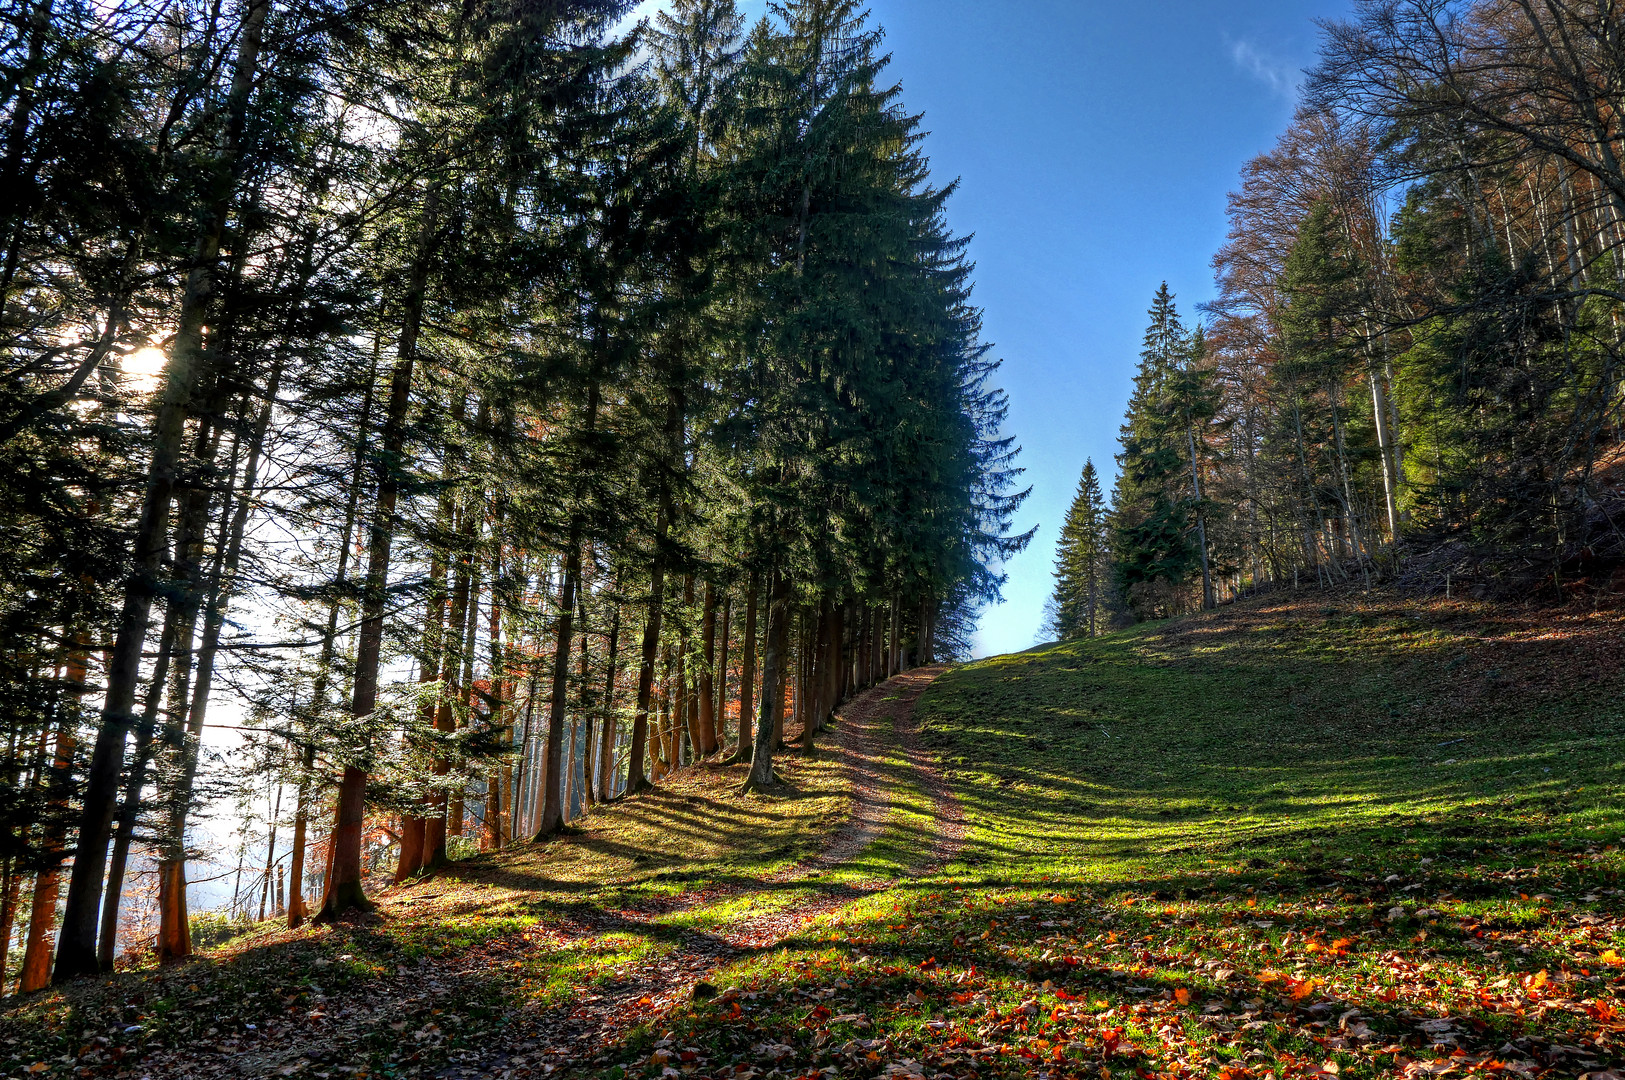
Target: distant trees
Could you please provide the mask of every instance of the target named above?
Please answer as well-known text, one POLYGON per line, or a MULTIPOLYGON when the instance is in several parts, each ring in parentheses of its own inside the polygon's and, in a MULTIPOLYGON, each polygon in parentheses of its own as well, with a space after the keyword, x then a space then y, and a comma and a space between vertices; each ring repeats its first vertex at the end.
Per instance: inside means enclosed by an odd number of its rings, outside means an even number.
POLYGON ((367 906, 370 881, 406 878, 464 849, 549 836, 574 816, 714 755, 751 761, 761 787, 787 734, 810 739, 855 690, 963 647, 972 612, 999 591, 998 560, 1026 544, 1009 526, 1023 496, 965 261, 899 88, 886 83, 879 34, 852 0, 787 0, 749 29, 731 0, 679 0, 652 23, 617 32, 629 3, 574 0, 527 9, 423 0, 388 6, 248 0, 205 10, 131 2, 91 7, 43 2, 14 10, 0 54, 6 187, 25 196, 0 208, 0 520, 0 646, 6 665, 0 824, 0 939, 32 941, 27 985, 62 979, 105 969, 119 947, 121 894, 155 855, 160 958, 192 951, 186 882, 205 800, 253 796, 266 859, 242 856, 250 887, 294 924, 367 906), (241 772, 221 767, 203 747, 212 704, 228 693, 241 708, 241 772), (52 891, 67 879, 60 933, 52 891))
MULTIPOLYGON (((1124 429, 1114 520, 1119 583, 1142 617, 1185 611, 1266 582, 1364 582, 1395 571, 1399 543, 1452 552, 1439 556, 1486 587, 1560 592, 1621 554, 1607 471, 1621 416, 1621 306, 1625 246, 1621 132, 1611 107, 1619 92, 1618 14, 1606 5, 1475 0, 1361 0, 1352 20, 1330 25, 1300 109, 1274 149, 1249 163, 1230 202, 1230 237, 1214 259, 1219 296, 1205 308, 1201 347, 1179 362, 1148 347, 1124 429), (1191 376, 1188 411, 1162 398, 1179 363, 1191 376), (1176 452, 1178 422, 1188 416, 1186 450, 1176 452), (1206 552, 1210 585, 1200 584, 1199 556, 1206 552), (1187 465, 1189 484, 1173 479, 1187 465)), ((1159 294, 1152 330, 1169 324, 1159 294)))

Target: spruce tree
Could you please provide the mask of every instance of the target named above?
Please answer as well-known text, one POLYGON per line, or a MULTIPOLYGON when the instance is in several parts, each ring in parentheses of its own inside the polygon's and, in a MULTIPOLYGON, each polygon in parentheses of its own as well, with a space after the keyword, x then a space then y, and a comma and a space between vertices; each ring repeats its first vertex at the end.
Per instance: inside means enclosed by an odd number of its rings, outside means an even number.
POLYGON ((1059 640, 1096 636, 1101 630, 1109 565, 1107 509, 1096 469, 1091 461, 1086 461, 1075 496, 1068 511, 1057 548, 1054 591, 1051 602, 1051 630, 1059 640))
POLYGON ((1132 396, 1120 435, 1119 474, 1113 497, 1113 553, 1116 582, 1133 610, 1142 618, 1170 614, 1175 592, 1201 564, 1201 557, 1194 535, 1194 500, 1185 494, 1185 418, 1174 406, 1179 378, 1191 344, 1165 282, 1154 297, 1132 396))

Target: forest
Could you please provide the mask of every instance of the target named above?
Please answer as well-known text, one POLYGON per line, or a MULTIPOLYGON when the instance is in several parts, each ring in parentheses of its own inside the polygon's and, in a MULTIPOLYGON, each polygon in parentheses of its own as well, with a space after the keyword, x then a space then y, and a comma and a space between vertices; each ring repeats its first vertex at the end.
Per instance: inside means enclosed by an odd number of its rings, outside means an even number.
POLYGON ((1625 550, 1620 524, 1621 303, 1625 298, 1625 181, 1620 152, 1625 54, 1613 5, 1562 0, 1362 0, 1353 19, 1324 27, 1320 63, 1309 71, 1296 115, 1271 150, 1248 162, 1229 200, 1229 239, 1212 258, 1217 295, 1186 323, 1167 284, 1154 296, 1110 495, 1090 463, 1068 516, 1048 623, 1051 637, 1086 635, 1134 621, 1205 609, 1269 585, 1391 582, 1503 598, 1610 587, 1625 550))
MULTIPOLYGON (((1357 0, 1328 23, 1279 139, 1242 168, 1204 302, 1184 305, 1165 281, 1113 360, 1128 399, 1113 467, 1086 460, 1060 533, 1041 645, 988 657, 982 616, 1021 580, 1033 481, 1053 464, 1000 384, 1027 386, 1029 355, 1001 372, 962 210, 893 69, 884 28, 860 0, 9 0, 0 47, 0 633, 0 1076, 145 1080, 629 1080, 1625 1080, 1625 461, 1625 31, 1613 0, 1357 0)), ((1043 104, 1046 69, 1009 76, 1043 104)), ((1003 207, 1066 233, 1039 205, 1003 207)))
POLYGON ((792 0, 750 26, 730 0, 683 0, 651 22, 628 24, 617 0, 376 4, 38 2, 7 8, 3 209, 0 632, 6 674, 0 848, 0 963, 1 984, 25 991, 110 968, 126 946, 176 961, 194 951, 186 876, 200 807, 234 803, 255 831, 247 880, 237 855, 239 912, 283 913, 290 926, 370 907, 367 878, 402 881, 459 853, 546 838, 581 814, 711 757, 752 763, 749 785, 769 789, 786 732, 808 745, 848 691, 964 648, 975 606, 998 595, 1000 558, 1025 544, 1008 526, 1023 496, 966 261, 898 86, 886 82, 880 34, 854 0, 792 0), (157 916, 154 942, 131 941, 130 893, 157 916), (203 738, 210 725, 237 736, 229 755, 203 738))

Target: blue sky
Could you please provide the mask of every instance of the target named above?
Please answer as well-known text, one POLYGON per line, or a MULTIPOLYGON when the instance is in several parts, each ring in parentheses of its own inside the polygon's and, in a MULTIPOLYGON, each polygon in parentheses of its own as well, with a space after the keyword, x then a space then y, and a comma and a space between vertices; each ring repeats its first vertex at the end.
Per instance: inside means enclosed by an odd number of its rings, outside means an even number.
MULTIPOLYGON (((1020 441, 1032 493, 1018 527, 1041 526, 1029 551, 1011 562, 1005 603, 984 613, 979 638, 982 655, 1024 649, 1034 643, 1050 586, 1054 544, 1084 460, 1091 456, 1110 484, 1118 425, 1129 393, 1147 308, 1158 284, 1166 278, 1187 315, 1213 292, 1209 261, 1225 235, 1225 199, 1245 161, 1270 147, 1291 116, 1295 84, 1316 53, 1316 18, 1344 17, 1350 0, 1248 0, 1109 3, 1085 0, 871 0, 908 107, 925 114, 926 146, 939 181, 962 179, 949 216, 957 231, 975 234, 977 301, 985 310, 987 335, 1005 361, 1001 379, 1011 398, 1009 429, 1020 441)), ((764 5, 747 0, 741 6, 754 16, 764 5)))

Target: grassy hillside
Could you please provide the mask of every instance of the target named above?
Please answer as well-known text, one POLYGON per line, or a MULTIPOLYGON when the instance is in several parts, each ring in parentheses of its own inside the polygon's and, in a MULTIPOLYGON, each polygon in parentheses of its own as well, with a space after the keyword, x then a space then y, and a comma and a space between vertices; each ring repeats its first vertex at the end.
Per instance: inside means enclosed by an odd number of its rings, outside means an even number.
POLYGON ((810 878, 786 879, 784 869, 829 843, 853 795, 831 751, 787 764, 793 787, 779 799, 739 798, 737 770, 700 770, 598 816, 567 841, 483 857, 390 896, 379 915, 340 928, 257 934, 174 972, 138 971, 30 1000, 0 1016, 3 1075, 428 1077, 437 1075, 749 1078, 992 1077, 1550 1077, 1618 1080, 1625 1065, 1625 858, 1619 849, 1625 825, 1625 617, 1615 610, 1526 610, 1318 593, 1255 601, 1223 612, 967 665, 940 676, 908 716, 906 678, 869 697, 870 719, 843 721, 842 739, 871 730, 873 787, 886 795, 871 841, 810 878), (894 723, 935 749, 948 773, 948 791, 921 769, 909 738, 884 738, 894 723), (690 996, 702 976, 716 992, 690 996))
POLYGON ((843 1075, 883 1075, 887 1067, 929 1076, 1215 1076, 1584 1075, 1625 1059, 1621 909, 1625 704, 1620 695, 1621 619, 1617 611, 1511 611, 1476 605, 1322 595, 1252 602, 1220 613, 981 662, 946 674, 921 700, 918 717, 948 766, 972 830, 959 861, 943 879, 880 897, 793 951, 734 971, 744 1002, 697 1010, 672 1038, 749 1052, 769 1029, 815 1066, 820 1037, 843 1075), (742 1038, 728 1012, 742 1008, 758 1029, 742 1038))
POLYGON ((1238 858, 1305 863, 1402 847, 1412 854, 1486 854, 1509 843, 1523 851, 1551 842, 1615 842, 1621 827, 1619 795, 1625 783, 1625 702, 1620 667, 1625 650, 1618 613, 1554 613, 1318 595, 1307 599, 1262 603, 1086 642, 1047 647, 974 665, 943 679, 921 705, 922 721, 988 831, 977 856, 1017 875, 1081 873, 1090 879, 1224 875, 1238 858))

